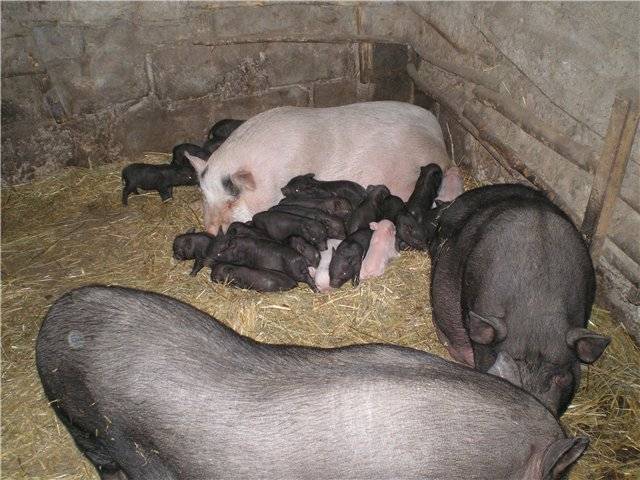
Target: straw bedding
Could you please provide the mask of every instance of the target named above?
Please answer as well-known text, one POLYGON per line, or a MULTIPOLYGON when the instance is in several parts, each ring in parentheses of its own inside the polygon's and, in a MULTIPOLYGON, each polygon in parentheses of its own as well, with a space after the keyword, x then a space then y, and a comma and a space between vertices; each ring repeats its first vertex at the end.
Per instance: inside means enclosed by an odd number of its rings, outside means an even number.
MULTIPOLYGON (((241 333, 265 342, 329 347, 356 343, 385 342, 408 346, 448 356, 436 338, 431 321, 428 293, 430 261, 425 253, 405 252, 392 264, 383 277, 366 282, 355 288, 348 285, 330 294, 314 294, 306 285, 280 294, 262 294, 210 283, 206 268, 196 278, 188 277, 191 263, 178 263, 170 257, 173 238, 193 225, 201 227, 199 213, 192 205, 200 198, 196 188, 175 188, 173 201, 162 204, 156 192, 131 197, 128 209, 120 205, 120 165, 110 165, 91 170, 71 169, 43 181, 2 190, 2 478, 57 479, 97 478, 92 467, 77 451, 70 438, 45 401, 34 365, 34 346, 38 328, 49 305, 65 291, 83 285, 97 283, 121 285, 169 294, 204 310, 241 333)), ((591 437, 591 446, 572 473, 572 479, 640 479, 640 350, 606 311, 595 308, 591 328, 614 338, 603 358, 585 372, 582 388, 562 421, 570 432, 591 437)), ((169 161, 165 155, 148 153, 142 161, 154 164, 169 161)), ((467 188, 477 186, 468 177, 467 188)))

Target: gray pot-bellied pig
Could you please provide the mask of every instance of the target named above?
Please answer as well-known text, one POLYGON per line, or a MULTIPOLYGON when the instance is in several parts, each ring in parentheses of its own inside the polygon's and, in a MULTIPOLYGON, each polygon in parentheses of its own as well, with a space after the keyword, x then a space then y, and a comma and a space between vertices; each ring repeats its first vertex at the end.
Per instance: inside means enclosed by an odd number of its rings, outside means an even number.
POLYGON ((285 274, 277 271, 258 269, 221 263, 217 263, 212 267, 211 276, 212 282, 225 283, 241 288, 255 290, 261 292, 276 292, 289 290, 297 286, 297 282, 285 274))
POLYGON ((293 235, 300 236, 321 250, 326 248, 327 232, 323 224, 313 219, 287 213, 275 211, 267 211, 255 215, 252 220, 256 227, 266 231, 274 240, 283 241, 293 235))
POLYGON ((319 209, 304 207, 296 205, 287 205, 279 204, 270 208, 269 211, 277 211, 308 218, 318 221, 325 227, 328 237, 342 239, 346 236, 344 223, 341 218, 327 213, 319 209))
POLYGON ((431 289, 434 321, 440 338, 454 357, 482 371, 496 374, 532 393, 557 415, 561 415, 569 404, 579 384, 580 362, 592 363, 602 354, 610 340, 586 329, 595 293, 595 280, 593 266, 585 243, 569 218, 558 208, 538 192, 518 184, 484 187, 464 193, 442 210, 431 248, 433 262, 431 289))
POLYGON ((442 170, 439 165, 433 163, 420 168, 420 173, 413 192, 407 203, 407 209, 418 221, 422 226, 424 223, 424 215, 431 207, 435 199, 438 195, 438 191, 441 184, 443 175, 442 170))
POLYGON ((174 258, 179 261, 194 260, 194 264, 190 275, 194 276, 205 266, 211 268, 213 267, 213 259, 216 253, 216 249, 221 247, 223 239, 221 234, 217 237, 205 232, 196 232, 194 227, 185 233, 175 237, 172 248, 174 258))
POLYGON ((373 232, 369 227, 359 230, 346 237, 338 246, 332 255, 329 267, 330 286, 337 289, 350 279, 354 286, 358 285, 360 280, 360 272, 363 260, 368 250, 373 232))
POLYGON ((166 296, 123 288, 94 286, 74 290, 60 298, 48 311, 36 341, 36 363, 47 399, 80 448, 105 479, 151 480, 254 479, 355 479, 506 480, 551 480, 561 478, 588 446, 587 438, 567 438, 557 420, 534 397, 502 380, 417 350, 387 345, 365 345, 328 349, 261 344, 237 334, 205 313, 166 296))
POLYGON ((360 229, 368 227, 371 222, 375 222, 381 219, 383 202, 390 194, 389 189, 383 185, 371 185, 366 188, 367 195, 366 199, 360 203, 346 222, 346 233, 350 234, 360 229))
POLYGON ((294 196, 298 195, 313 196, 318 196, 329 195, 333 197, 339 197, 346 198, 354 209, 366 198, 366 190, 362 186, 355 182, 346 180, 326 181, 316 180, 314 172, 292 178, 281 190, 282 194, 286 196, 294 196))
POLYGON ((122 179, 123 183, 122 202, 124 206, 128 205, 128 198, 131 193, 139 194, 138 189, 147 190, 157 190, 162 200, 166 201, 172 198, 173 187, 178 186, 198 185, 192 168, 173 165, 160 165, 137 163, 126 166, 122 171, 122 179))
POLYGON ((198 174, 203 197, 204 219, 205 229, 215 234, 221 226, 224 230, 233 221, 248 221, 255 214, 277 204, 282 195, 280 188, 294 177, 312 172, 318 180, 346 179, 362 185, 384 184, 396 195, 406 201, 411 193, 421 165, 436 162, 444 168, 450 164, 445 147, 441 128, 435 116, 422 108, 406 103, 385 101, 362 103, 338 107, 324 108, 280 107, 258 114, 241 125, 211 156, 207 162, 192 156, 190 158, 198 174))
POLYGON ((304 196, 297 196, 287 196, 279 202, 279 205, 290 205, 317 209, 334 216, 338 217, 343 221, 347 219, 352 212, 353 208, 348 200, 343 197, 331 197, 323 198, 304 196))
POLYGON ((316 287, 309 273, 307 261, 304 257, 290 247, 276 242, 257 238, 240 236, 236 237, 227 237, 215 257, 215 262, 225 263, 259 269, 279 271, 286 274, 297 281, 306 283, 315 291, 316 287))

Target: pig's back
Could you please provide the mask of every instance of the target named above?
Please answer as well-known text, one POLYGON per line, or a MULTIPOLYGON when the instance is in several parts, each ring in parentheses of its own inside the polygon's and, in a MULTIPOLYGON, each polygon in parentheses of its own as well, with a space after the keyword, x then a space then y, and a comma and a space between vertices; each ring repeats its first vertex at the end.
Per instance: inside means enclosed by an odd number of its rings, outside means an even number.
POLYGON ((433 114, 417 106, 399 102, 369 102, 338 107, 326 108, 280 107, 257 115, 238 128, 213 156, 215 163, 230 171, 242 166, 255 173, 258 192, 263 195, 268 192, 277 199, 280 195, 279 189, 295 176, 313 172, 319 180, 352 180, 364 186, 371 184, 386 184, 393 194, 407 200, 418 176, 420 166, 434 162, 446 168, 449 164, 440 127, 433 114))
POLYGON ((69 293, 53 305, 38 336, 37 361, 49 400, 63 398, 63 409, 79 405, 102 426, 105 415, 113 432, 135 433, 143 451, 156 452, 159 458, 184 478, 315 478, 320 471, 325 478, 410 478, 513 478, 504 472, 530 455, 530 446, 546 445, 546 440, 563 434, 550 413, 530 395, 500 379, 459 366, 423 352, 393 346, 367 345, 332 350, 259 345, 235 334, 204 313, 178 301, 155 294, 114 287, 86 287, 69 293), (455 458, 463 453, 475 461, 473 468, 455 458), (83 391, 93 393, 94 399, 81 397, 83 391))

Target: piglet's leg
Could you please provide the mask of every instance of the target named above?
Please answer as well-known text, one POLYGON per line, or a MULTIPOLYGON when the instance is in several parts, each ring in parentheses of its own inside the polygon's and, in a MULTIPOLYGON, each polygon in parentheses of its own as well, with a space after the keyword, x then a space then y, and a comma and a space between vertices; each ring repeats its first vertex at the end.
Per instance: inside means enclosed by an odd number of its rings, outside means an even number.
POLYGON ((161 198, 163 202, 165 202, 171 199, 172 199, 172 188, 170 187, 166 187, 158 190, 161 198))
POLYGON ((190 273, 190 276, 196 276, 199 271, 204 267, 204 263, 203 259, 197 258, 196 258, 192 269, 190 273))

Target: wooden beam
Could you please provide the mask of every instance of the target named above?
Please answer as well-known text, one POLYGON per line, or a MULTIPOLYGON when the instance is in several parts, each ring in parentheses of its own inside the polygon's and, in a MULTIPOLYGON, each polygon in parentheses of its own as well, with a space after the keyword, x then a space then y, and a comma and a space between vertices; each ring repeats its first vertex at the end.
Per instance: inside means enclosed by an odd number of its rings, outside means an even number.
POLYGON ((581 229, 590 245, 592 260, 596 263, 599 259, 608 230, 627 165, 640 115, 639 102, 635 91, 618 92, 615 98, 603 149, 595 174, 581 229))
POLYGON ((542 191, 550 200, 554 202, 568 214, 575 223, 579 220, 576 212, 554 192, 553 188, 539 175, 530 169, 521 158, 519 154, 491 133, 478 108, 482 105, 476 100, 465 100, 457 99, 463 103, 462 108, 458 107, 447 95, 451 92, 446 92, 429 79, 420 75, 414 65, 408 64, 407 71, 419 89, 431 95, 447 109, 463 127, 474 137, 505 170, 515 178, 521 178, 526 184, 531 185, 542 191))
POLYGON ((478 84, 472 91, 479 101, 495 110, 522 129, 522 130, 578 167, 590 173, 594 173, 597 159, 592 149, 575 141, 546 124, 530 112, 509 98, 493 90, 478 84))

